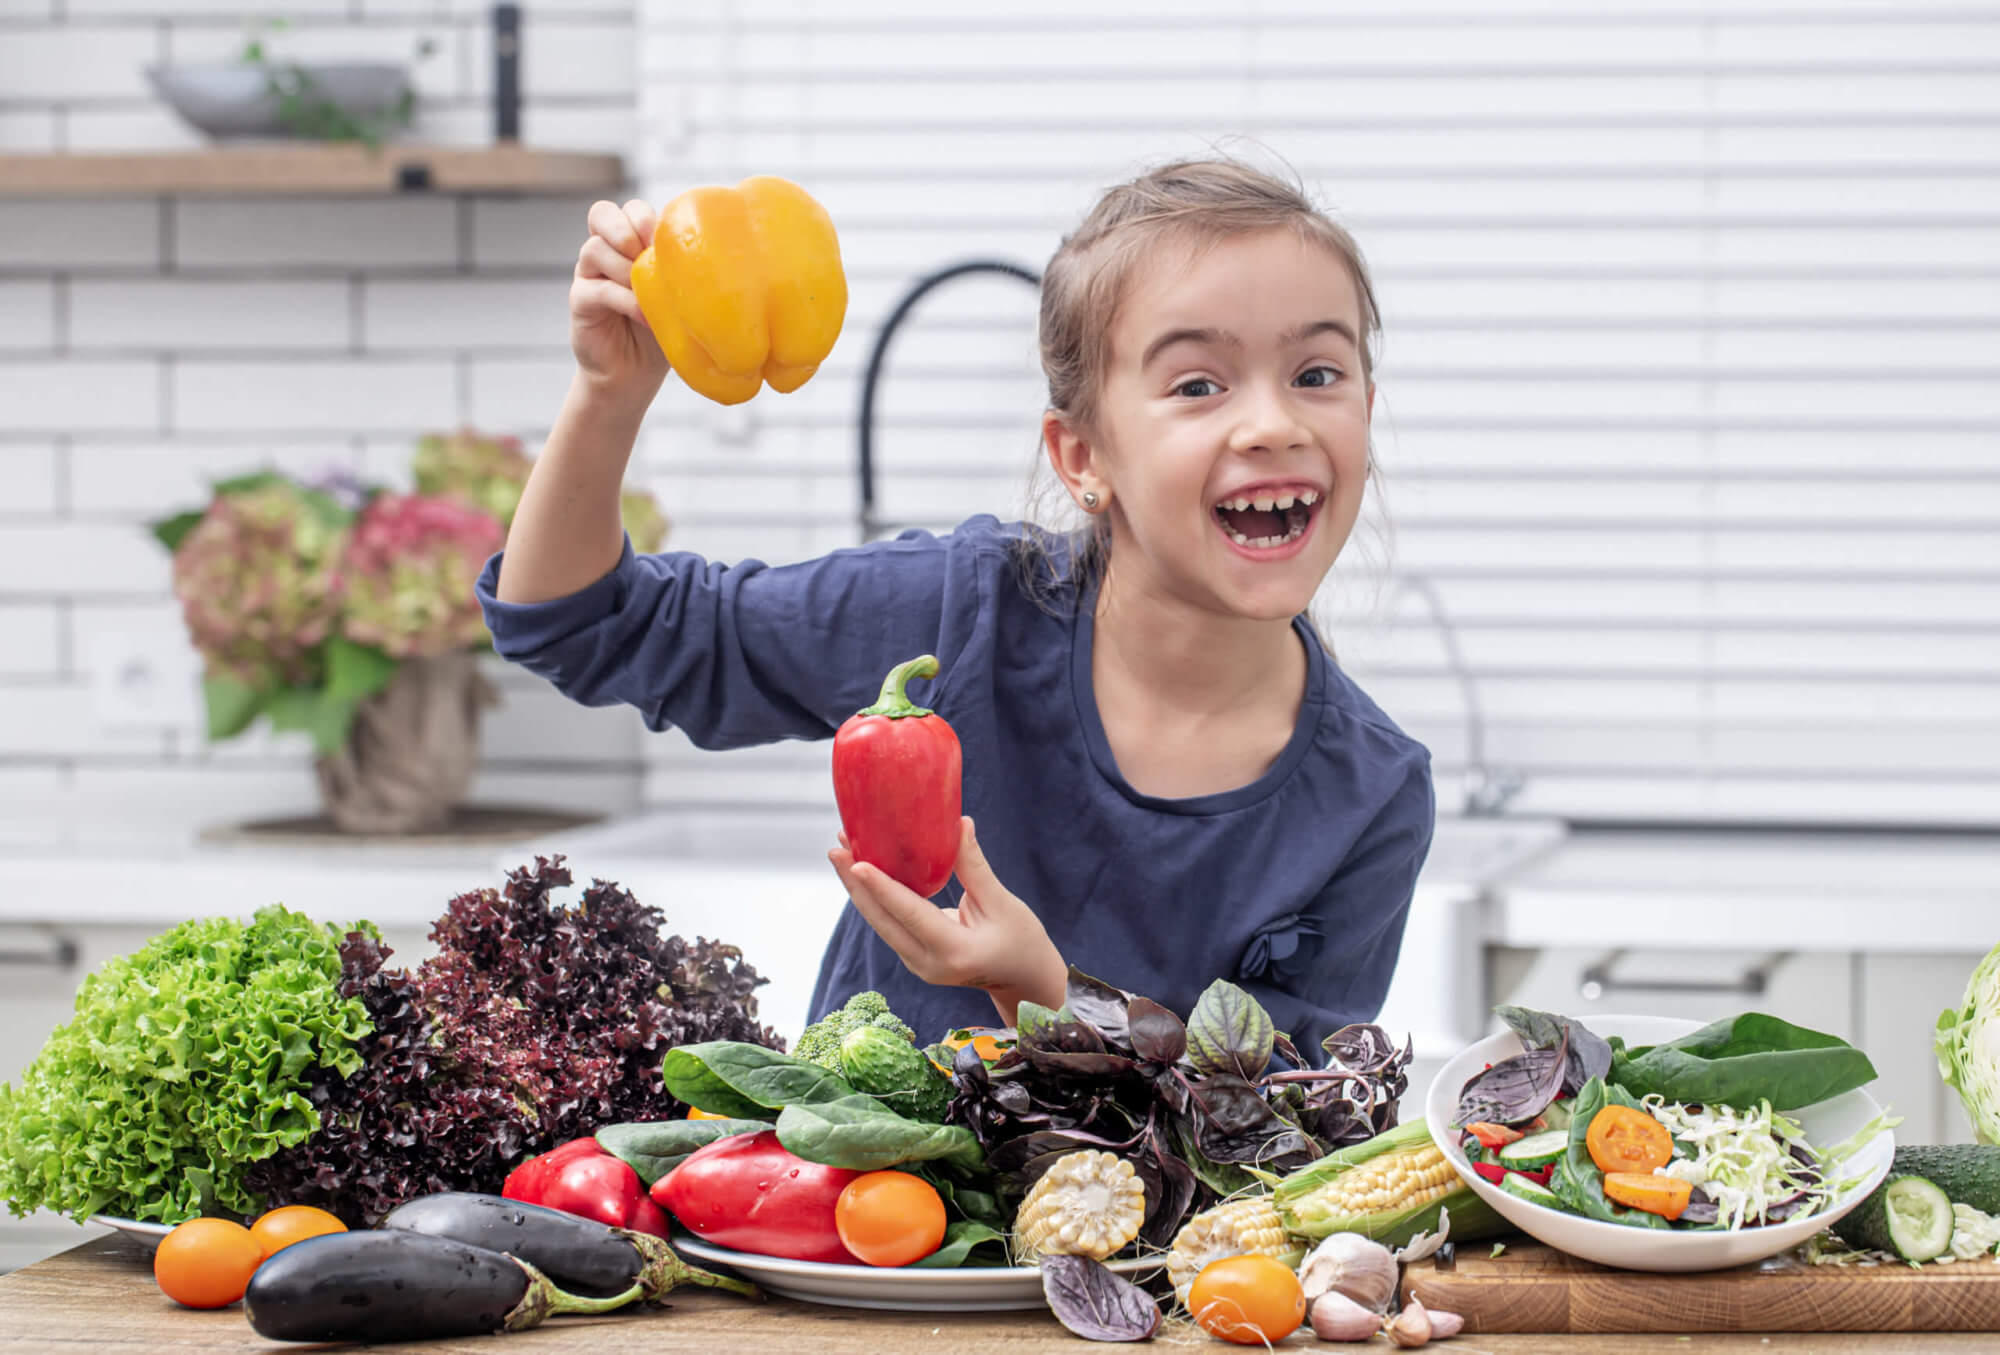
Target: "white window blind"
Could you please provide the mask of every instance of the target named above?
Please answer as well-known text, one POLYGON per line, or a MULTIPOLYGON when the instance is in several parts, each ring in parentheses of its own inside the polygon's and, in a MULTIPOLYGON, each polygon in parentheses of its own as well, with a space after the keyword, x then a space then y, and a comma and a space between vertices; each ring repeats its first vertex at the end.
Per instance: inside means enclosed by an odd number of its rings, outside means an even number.
MULTIPOLYGON (((1101 188, 1161 158, 1215 147, 1286 160, 1358 237, 1372 264, 1386 327, 1375 428, 1384 486, 1323 603, 1339 657, 1387 710, 1433 750, 1444 810, 1467 763, 1466 681, 1483 715, 1483 761, 1522 778, 1512 809, 1586 819, 1994 825, 2000 809, 2000 8, 1968 5, 1135 5, 1019 0, 1005 6, 729 1, 643 5, 641 171, 649 198, 762 172, 798 179, 830 208, 853 287, 847 330, 824 371, 804 390, 721 415, 671 385, 651 425, 647 467, 674 511, 678 544, 723 557, 795 558, 857 540, 854 462, 860 373, 883 317, 922 274, 974 256, 1040 266, 1101 188), (1458 664, 1435 623, 1450 620, 1458 664)), ((943 526, 975 511, 1021 511, 1044 392, 1034 354, 1034 293, 1011 279, 971 279, 941 287, 898 332, 877 397, 878 511, 893 520, 943 526)), ((732 775, 687 749, 667 754, 657 793, 776 796, 822 751, 780 750, 732 775)))

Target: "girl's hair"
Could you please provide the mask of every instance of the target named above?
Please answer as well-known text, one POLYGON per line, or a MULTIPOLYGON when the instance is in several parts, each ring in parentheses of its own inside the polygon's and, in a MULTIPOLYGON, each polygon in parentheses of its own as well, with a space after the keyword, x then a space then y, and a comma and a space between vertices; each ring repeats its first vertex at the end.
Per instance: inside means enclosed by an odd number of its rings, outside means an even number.
MULTIPOLYGON (((1313 204, 1301 186, 1233 158, 1176 159, 1106 191, 1074 232, 1065 237, 1045 268, 1040 292, 1039 349, 1048 385, 1048 407, 1086 430, 1095 419, 1108 368, 1113 324, 1140 263, 1174 252, 1195 254, 1237 236, 1280 228, 1291 229, 1301 241, 1324 248, 1348 269, 1359 300, 1362 377, 1371 382, 1381 321, 1368 268, 1352 235, 1313 204)), ((1110 544, 1108 521, 1098 516, 1070 533, 1029 527, 1020 553, 1024 583, 1037 599, 1074 601, 1105 566, 1110 544)))

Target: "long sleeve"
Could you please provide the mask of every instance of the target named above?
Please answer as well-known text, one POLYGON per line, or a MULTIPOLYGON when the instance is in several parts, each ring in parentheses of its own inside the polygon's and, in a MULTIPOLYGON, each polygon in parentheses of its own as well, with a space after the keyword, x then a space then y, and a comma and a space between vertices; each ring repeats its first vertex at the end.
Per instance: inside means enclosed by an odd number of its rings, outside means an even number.
POLYGON ((530 604, 503 603, 494 594, 501 556, 490 559, 476 587, 498 654, 549 680, 568 697, 587 705, 631 704, 654 730, 676 725, 699 747, 724 749, 780 740, 828 738, 846 717, 873 700, 885 672, 901 661, 930 651, 949 668, 945 617, 951 589, 978 586, 953 566, 949 539, 915 533, 777 568, 752 559, 725 566, 686 552, 636 556, 628 542, 611 572, 568 597, 530 604))
POLYGON ((1379 1012, 1393 977, 1416 881, 1428 851, 1434 827, 1435 799, 1427 759, 1413 761, 1409 774, 1369 826, 1333 878, 1304 912, 1277 919, 1254 938, 1236 980, 1266 1007, 1278 1029, 1288 1032, 1303 1056, 1317 1065, 1321 1040, 1347 1023, 1372 1021, 1379 1012))

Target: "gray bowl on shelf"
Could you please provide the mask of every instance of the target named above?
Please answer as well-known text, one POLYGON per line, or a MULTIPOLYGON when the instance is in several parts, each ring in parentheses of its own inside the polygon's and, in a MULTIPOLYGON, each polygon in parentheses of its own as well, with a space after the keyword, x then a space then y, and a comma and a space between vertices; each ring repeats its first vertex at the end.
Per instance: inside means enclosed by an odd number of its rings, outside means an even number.
MULTIPOLYGON (((185 120, 204 133, 217 138, 298 136, 281 118, 282 105, 264 67, 237 63, 210 65, 148 66, 144 73, 159 96, 185 120)), ((410 89, 407 68, 400 63, 378 63, 301 64, 294 68, 309 79, 312 97, 328 102, 353 119, 364 122, 388 117, 410 89)))

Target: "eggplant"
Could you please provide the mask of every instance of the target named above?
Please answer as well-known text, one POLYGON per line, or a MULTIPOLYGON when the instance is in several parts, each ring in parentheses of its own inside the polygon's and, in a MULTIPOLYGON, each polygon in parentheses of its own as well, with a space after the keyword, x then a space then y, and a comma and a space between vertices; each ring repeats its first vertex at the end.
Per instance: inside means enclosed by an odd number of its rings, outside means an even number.
POLYGON ((606 1297, 639 1284, 647 1301, 657 1301, 679 1284, 693 1283, 757 1297, 754 1286, 688 1265, 660 1237, 614 1227, 576 1215, 491 1194, 448 1192, 413 1199, 397 1207, 381 1220, 381 1229, 400 1229, 502 1251, 535 1267, 564 1290, 587 1297, 606 1297))
POLYGON ((528 1263, 500 1251, 401 1229, 328 1234, 291 1244, 264 1261, 253 1274, 243 1298, 246 1315, 257 1334, 276 1340, 384 1342, 517 1331, 536 1326, 552 1313, 606 1313, 641 1298, 643 1288, 636 1283, 617 1296, 591 1299, 566 1294, 528 1263))

